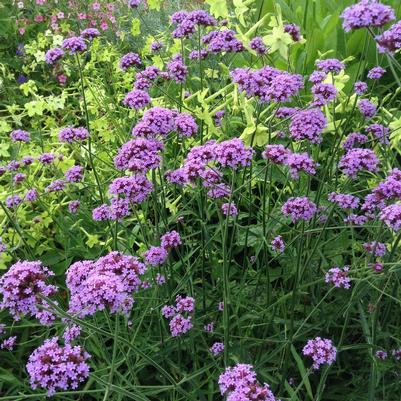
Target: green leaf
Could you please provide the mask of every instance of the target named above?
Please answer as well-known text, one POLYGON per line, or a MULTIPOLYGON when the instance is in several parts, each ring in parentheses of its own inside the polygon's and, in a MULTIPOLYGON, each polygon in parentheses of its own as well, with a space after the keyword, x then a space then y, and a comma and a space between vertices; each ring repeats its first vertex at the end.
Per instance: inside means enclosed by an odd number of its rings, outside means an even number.
POLYGON ((314 399, 311 386, 306 369, 302 360, 298 353, 293 345, 291 345, 291 352, 296 362, 299 371, 303 381, 305 385, 306 390, 311 400, 313 400, 314 399))
POLYGON ((210 8, 210 12, 214 17, 219 18, 219 17, 226 18, 228 17, 228 13, 227 2, 226 0, 205 0, 206 3, 209 4, 210 8))
POLYGON ((155 10, 160 11, 162 2, 161 0, 147 0, 147 3, 150 10, 155 10))
POLYGON ((133 18, 131 26, 131 32, 132 36, 138 36, 140 33, 141 32, 140 27, 140 20, 137 18, 133 18))
POLYGON ((24 106, 27 111, 29 117, 30 116, 31 117, 35 115, 43 115, 43 112, 45 108, 45 102, 41 99, 42 100, 32 101, 27 103, 26 102, 24 106))

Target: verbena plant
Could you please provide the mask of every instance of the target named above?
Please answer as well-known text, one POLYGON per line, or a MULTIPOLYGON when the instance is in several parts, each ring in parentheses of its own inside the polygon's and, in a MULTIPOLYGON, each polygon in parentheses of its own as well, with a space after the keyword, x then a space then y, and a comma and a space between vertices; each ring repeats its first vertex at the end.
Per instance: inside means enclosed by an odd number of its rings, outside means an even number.
POLYGON ((0 400, 54 399, 127 400, 398 400, 401 351, 399 304, 399 248, 401 220, 401 170, 397 169, 401 122, 399 106, 401 27, 391 6, 366 0, 349 7, 322 2, 303 2, 207 1, 210 9, 168 13, 176 5, 170 2, 129 0, 128 4, 24 2, 8 4, 1 10, 14 16, 17 24, 4 27, 13 32, 4 47, 13 51, 2 64, 1 153, 0 179, 1 257, 1 333, 0 400), (30 38, 24 46, 18 45, 17 34, 30 38), (337 44, 329 40, 336 31, 337 44))

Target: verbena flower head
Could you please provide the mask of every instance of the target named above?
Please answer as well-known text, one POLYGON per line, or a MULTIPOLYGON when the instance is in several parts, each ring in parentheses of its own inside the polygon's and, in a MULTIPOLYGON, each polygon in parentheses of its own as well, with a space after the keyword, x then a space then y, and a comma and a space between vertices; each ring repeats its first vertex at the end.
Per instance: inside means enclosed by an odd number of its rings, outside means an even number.
POLYGON ((63 180, 59 179, 52 182, 45 188, 45 192, 49 193, 63 191, 66 187, 66 182, 63 180))
POLYGON ((144 254, 144 256, 146 263, 152 266, 157 266, 162 264, 166 262, 168 255, 168 253, 165 248, 161 246, 162 247, 151 246, 144 254))
POLYGON ((268 50, 261 37, 255 37, 250 41, 249 46, 250 48, 256 51, 259 55, 266 55, 268 50))
POLYGON ((316 337, 315 339, 308 340, 307 343, 303 349, 303 355, 312 358, 313 362, 313 369, 319 369, 323 364, 331 365, 336 359, 337 350, 330 339, 324 339, 320 337, 316 337))
POLYGON ((80 206, 80 201, 78 200, 74 200, 70 202, 69 201, 68 208, 69 212, 73 214, 76 214, 80 206))
POLYGON ((135 89, 131 91, 124 97, 123 104, 133 109, 139 110, 142 109, 148 105, 151 101, 151 99, 148 93, 142 90, 136 89, 135 89))
POLYGON ((75 141, 78 142, 86 140, 89 136, 89 133, 87 129, 82 127, 75 128, 71 127, 68 127, 61 129, 58 134, 58 139, 62 142, 64 142, 71 143, 75 141))
POLYGON ((136 8, 141 4, 142 0, 128 0, 128 2, 127 3, 130 8, 136 8))
POLYGON ((62 43, 62 49, 69 51, 70 56, 71 55, 85 51, 87 49, 87 45, 82 37, 73 37, 65 39, 62 43))
POLYGON ((15 208, 22 203, 23 199, 18 195, 11 195, 6 198, 6 206, 11 209, 15 208))
POLYGON ((383 360, 387 359, 388 355, 388 353, 386 351, 382 350, 377 350, 375 354, 376 358, 383 360))
POLYGON ((285 146, 280 144, 276 145, 272 144, 273 145, 266 145, 265 149, 262 153, 262 157, 276 164, 285 164, 289 155, 291 154, 291 151, 284 147, 285 146))
POLYGON ((66 181, 68 182, 75 183, 80 182, 83 178, 83 173, 84 169, 82 166, 76 165, 66 171, 65 176, 66 181))
POLYGON ((98 221, 102 221, 111 219, 110 218, 110 209, 108 205, 107 204, 103 204, 98 207, 94 209, 93 208, 92 215, 93 220, 98 221))
POLYGON ((299 112, 295 114, 291 117, 291 122, 289 128, 290 134, 293 139, 297 141, 300 141, 304 139, 311 141, 313 143, 321 143, 321 137, 320 135, 324 128, 326 127, 327 123, 326 117, 320 109, 314 108, 315 109, 304 110, 299 112))
POLYGON ((10 336, 2 341, 0 345, 0 349, 3 349, 11 351, 14 349, 16 343, 17 337, 15 336, 10 336))
POLYGON ((162 49, 163 45, 163 43, 161 42, 156 41, 151 43, 150 48, 152 52, 156 52, 162 49))
POLYGON ((308 221, 312 218, 317 211, 317 207, 309 198, 305 197, 292 197, 287 200, 283 205, 281 210, 285 216, 291 216, 292 222, 295 223, 300 220, 308 221))
POLYGON ((342 193, 330 192, 328 196, 328 200, 333 203, 336 203, 340 208, 345 209, 353 209, 358 207, 360 201, 358 197, 348 194, 344 194, 342 193))
POLYGON ((300 27, 295 24, 285 24, 284 27, 284 32, 288 33, 291 37, 294 42, 297 42, 301 40, 302 36, 301 37, 300 27))
POLYGON ((86 39, 92 40, 95 38, 100 36, 100 33, 98 29, 94 28, 88 28, 81 31, 81 36, 86 39))
POLYGON ((63 334, 63 338, 66 343, 66 344, 70 344, 71 342, 77 338, 78 338, 81 333, 81 328, 77 325, 73 324, 73 325, 68 326, 65 330, 63 334))
POLYGON ((109 209, 110 213, 110 219, 116 221, 121 221, 122 219, 130 214, 130 203, 129 199, 125 198, 113 198, 110 205, 109 209))
POLYGON ((377 45, 379 52, 383 53, 387 52, 389 53, 393 53, 400 49, 401 49, 401 21, 399 21, 393 25, 386 31, 381 34, 377 39, 377 45))
POLYGON ((357 148, 353 148, 348 151, 344 156, 342 156, 338 164, 339 169, 343 170, 343 173, 354 179, 356 178, 358 173, 364 170, 371 172, 375 172, 378 171, 378 167, 379 161, 376 155, 373 150, 367 149, 357 148))
POLYGON ((176 114, 171 110, 165 108, 159 107, 154 107, 145 111, 142 119, 137 123, 132 132, 133 136, 138 137, 154 138, 156 135, 165 136, 176 128, 175 121, 176 114))
POLYGON ((170 79, 173 79, 176 83, 180 83, 184 82, 188 73, 188 69, 186 65, 185 65, 181 55, 180 54, 176 54, 167 65, 167 69, 170 79))
POLYGON ((311 75, 309 77, 309 81, 313 83, 314 84, 322 83, 327 77, 327 74, 323 71, 313 71, 311 75))
POLYGON ((189 114, 184 112, 185 113, 180 113, 175 117, 174 121, 178 135, 182 137, 190 137, 195 135, 198 129, 198 127, 193 117, 189 114))
POLYGON ((302 171, 312 175, 316 174, 316 170, 317 164, 311 159, 307 153, 301 153, 303 154, 295 153, 289 153, 284 163, 286 165, 289 167, 292 178, 297 179, 299 178, 299 173, 302 171))
POLYGON ((343 149, 349 150, 357 146, 354 145, 358 144, 358 145, 366 143, 368 141, 368 137, 366 135, 362 134, 359 132, 353 132, 348 135, 342 145, 343 149))
POLYGON ((380 124, 374 123, 376 124, 372 124, 367 127, 366 128, 366 132, 370 133, 371 134, 377 139, 378 139, 380 143, 386 145, 390 143, 389 136, 389 132, 390 132, 389 128, 384 126, 380 124))
POLYGON ((202 42, 208 45, 207 50, 212 53, 231 52, 240 52, 245 50, 244 45, 236 38, 236 34, 233 30, 227 29, 223 29, 225 30, 213 31, 210 32, 202 38, 202 42))
POLYGON ((371 102, 367 99, 361 99, 358 103, 358 107, 360 111, 365 118, 369 118, 373 117, 376 113, 377 109, 376 105, 371 102))
POLYGON ((280 254, 284 252, 285 248, 285 244, 283 240, 281 235, 277 235, 271 242, 271 247, 274 252, 280 253, 280 254))
POLYGON ((235 169, 241 166, 245 167, 245 166, 249 165, 253 154, 252 148, 245 146, 243 142, 240 138, 232 138, 234 139, 227 140, 215 145, 215 149, 216 161, 221 164, 222 167, 229 167, 235 169))
POLYGON ((224 350, 224 343, 219 342, 215 342, 210 349, 210 352, 214 355, 212 356, 217 356, 223 352, 224 350))
POLYGON ((312 88, 313 100, 313 106, 323 106, 335 100, 337 96, 337 90, 334 85, 333 85, 329 83, 317 83, 319 84, 315 84, 312 88))
POLYGON ((230 203, 226 203, 222 204, 221 209, 223 215, 228 216, 236 216, 238 215, 238 211, 236 206, 234 202, 233 204, 232 202, 230 203))
POLYGON ((64 52, 61 48, 57 47, 48 50, 45 55, 45 62, 50 65, 53 65, 64 56, 64 52))
POLYGON ((56 317, 50 312, 40 307, 49 307, 45 301, 40 296, 50 297, 55 294, 58 288, 53 285, 46 284, 47 280, 55 274, 46 267, 42 266, 41 261, 19 261, 10 267, 10 268, 0 279, 0 293, 3 297, 0 308, 8 310, 15 320, 19 320, 22 315, 31 315, 37 318, 43 324, 50 324, 56 317))
POLYGON ((354 85, 354 90, 356 94, 360 96, 367 92, 367 88, 368 90, 368 85, 364 82, 360 81, 357 81, 354 85))
POLYGON ((345 9, 341 15, 343 22, 343 27, 346 32, 366 27, 381 27, 390 21, 395 19, 394 10, 389 6, 380 3, 376 0, 361 0, 360 2, 345 9))
POLYGON ((186 333, 187 332, 191 329, 192 329, 193 325, 191 321, 191 316, 187 317, 184 317, 184 316, 180 314, 176 314, 170 321, 169 325, 171 334, 174 337, 176 337, 186 333))
POLYGON ((342 268, 336 267, 329 269, 325 276, 325 282, 327 283, 331 283, 335 286, 333 287, 349 289, 350 287, 351 280, 348 276, 349 272, 349 268, 350 267, 346 266, 342 268))
POLYGON ((329 59, 319 60, 316 63, 316 68, 317 66, 318 70, 322 71, 327 74, 330 73, 338 74, 342 70, 345 68, 344 64, 337 59, 333 58, 329 59))
POLYGON ((120 59, 120 63, 119 63, 121 70, 126 71, 131 67, 141 65, 141 60, 138 54, 130 52, 126 54, 120 59))
POLYGON ((19 130, 15 130, 10 133, 10 139, 14 142, 24 142, 26 143, 30 141, 30 133, 26 131, 18 129, 19 130))
POLYGON ((51 164, 56 160, 56 156, 52 153, 42 153, 38 158, 39 162, 46 165, 51 164))
POLYGON ((182 241, 180 236, 178 232, 174 230, 171 231, 166 233, 160 238, 162 248, 169 249, 174 248, 182 244, 182 241))
POLYGON ((373 242, 364 243, 363 246, 366 251, 371 254, 375 256, 380 257, 385 255, 387 251, 386 245, 384 243, 376 241, 371 241, 373 242))
POLYGON ((33 389, 42 388, 47 390, 48 397, 55 394, 57 390, 76 390, 80 383, 84 382, 88 378, 90 368, 86 361, 91 356, 79 346, 71 346, 69 343, 61 347, 58 343, 58 336, 47 340, 30 355, 26 368, 30 377, 30 384, 33 389))
POLYGON ((380 214, 380 218, 384 223, 395 231, 398 231, 401 227, 401 204, 394 204, 386 207, 382 210, 380 214))
POLYGON ((380 79, 386 72, 387 71, 383 68, 379 66, 376 66, 369 70, 367 77, 370 79, 380 79))

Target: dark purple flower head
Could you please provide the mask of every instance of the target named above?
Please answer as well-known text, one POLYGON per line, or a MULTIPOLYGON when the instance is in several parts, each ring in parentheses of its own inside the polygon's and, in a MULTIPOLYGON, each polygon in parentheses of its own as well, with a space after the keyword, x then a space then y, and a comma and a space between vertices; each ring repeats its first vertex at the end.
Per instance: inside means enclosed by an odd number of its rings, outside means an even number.
POLYGON ((376 0, 361 0, 360 2, 346 8, 341 15, 343 22, 343 27, 346 32, 366 27, 381 27, 390 21, 395 19, 394 10, 389 6, 380 3, 376 0))
POLYGON ((111 201, 110 208, 109 206, 110 214, 110 219, 116 221, 121 221, 122 219, 130 214, 130 203, 129 199, 123 198, 113 198, 111 201))
POLYGON ((353 132, 348 135, 342 145, 343 148, 347 150, 351 149, 355 147, 355 144, 363 144, 367 142, 369 138, 365 135, 364 135, 359 132, 353 132))
POLYGON ((315 84, 312 88, 312 93, 314 97, 313 106, 317 106, 320 107, 325 105, 335 100, 337 95, 337 90, 334 85, 333 85, 329 83, 317 83, 319 84, 315 84))
POLYGON ((69 201, 68 208, 69 212, 73 214, 76 214, 80 206, 80 201, 78 200, 74 200, 70 202, 69 201))
POLYGON ((379 66, 375 66, 377 67, 374 67, 368 72, 367 77, 370 79, 380 79, 386 72, 387 71, 383 68, 379 66))
POLYGON ((75 128, 71 127, 67 127, 62 129, 61 129, 58 134, 58 139, 62 142, 72 143, 73 142, 78 142, 86 140, 89 136, 89 133, 87 129, 82 127, 75 128))
POLYGON ((176 127, 177 132, 179 136, 184 137, 190 137, 195 135, 198 129, 198 127, 193 117, 189 114, 184 112, 177 115, 174 120, 176 127))
POLYGON ((369 253, 375 256, 380 257, 384 256, 386 254, 387 250, 386 245, 383 243, 376 241, 371 241, 373 242, 365 243, 363 244, 363 248, 369 253))
POLYGON ((173 13, 170 18, 172 23, 176 25, 182 23, 188 15, 188 12, 184 11, 178 11, 174 13, 173 13))
POLYGON ((10 133, 10 139, 14 142, 24 142, 26 143, 30 141, 30 133, 26 131, 18 129, 19 130, 15 130, 10 133))
POLYGON ((129 176, 117 178, 110 184, 109 189, 110 194, 120 196, 122 195, 131 202, 135 204, 142 203, 149 195, 153 190, 153 186, 151 182, 145 176, 141 175, 136 175, 134 176, 129 176))
POLYGON ((327 123, 326 117, 320 109, 314 108, 315 109, 303 110, 298 112, 291 117, 291 121, 289 129, 292 138, 296 141, 300 141, 304 139, 311 141, 313 143, 321 143, 321 137, 320 135, 324 128, 326 127, 327 123))
POLYGON ((53 163, 55 161, 56 157, 53 153, 42 153, 38 158, 39 162, 46 165, 49 164, 53 163))
POLYGON ((13 182, 17 184, 23 182, 26 178, 26 174, 22 173, 18 173, 16 174, 15 174, 13 178, 13 182))
POLYGON ((81 36, 86 39, 92 40, 97 37, 100 36, 100 33, 98 29, 94 28, 88 28, 81 31, 81 36))
POLYGON ((82 37, 72 37, 65 39, 62 43, 62 48, 67 51, 69 51, 70 56, 71 55, 85 51, 87 49, 87 45, 82 37))
POLYGON ((342 268, 336 267, 329 269, 325 276, 325 282, 328 283, 332 283, 336 288, 340 288, 349 289, 350 287, 351 280, 348 276, 349 272, 349 268, 350 267, 346 266, 342 268))
POLYGON ((158 167, 160 163, 161 157, 159 153, 163 148, 163 144, 157 140, 151 139, 138 138, 128 141, 127 143, 123 144, 114 160, 116 168, 120 170, 129 170, 135 172, 141 172, 143 173, 151 169, 154 169, 158 167))
POLYGON ((169 325, 171 334, 174 337, 176 337, 186 333, 187 332, 194 326, 191 322, 191 316, 190 316, 186 318, 182 315, 180 314, 176 314, 170 321, 169 325))
POLYGON ((172 57, 171 61, 167 64, 167 69, 170 79, 173 79, 175 82, 180 83, 184 82, 188 73, 188 69, 186 65, 185 65, 181 55, 177 54, 172 57))
POLYGON ((164 43, 156 41, 151 43, 150 48, 152 52, 156 52, 160 50, 161 48, 162 50, 163 44, 164 43))
POLYGON ((216 160, 223 167, 229 167, 235 169, 241 166, 244 167, 249 165, 251 161, 253 153, 252 148, 244 145, 243 141, 239 138, 232 138, 234 139, 227 140, 215 145, 215 149, 214 149, 216 160))
POLYGON ((336 359, 337 350, 330 339, 323 339, 319 337, 315 337, 317 338, 309 340, 303 349, 303 355, 307 356, 312 358, 313 362, 313 369, 319 369, 323 364, 331 365, 336 359))
POLYGON ((283 253, 285 249, 285 245, 281 235, 277 235, 271 242, 271 244, 270 244, 273 251, 281 254, 282 253, 283 253))
POLYGON ((138 54, 130 52, 126 54, 120 59, 120 63, 119 63, 121 70, 126 71, 131 67, 141 65, 141 60, 138 54))
POLYGON ((131 91, 124 97, 123 104, 133 109, 139 110, 142 109, 148 105, 151 101, 151 99, 148 93, 142 90, 136 89, 135 89, 131 91))
POLYGON ((14 349, 16 343, 17 337, 15 336, 10 336, 2 341, 0 345, 0 349, 3 349, 11 351, 14 349))
POLYGON ((45 55, 45 60, 47 64, 52 65, 53 65, 60 59, 64 56, 64 52, 61 48, 57 47, 48 50, 45 55))
POLYGON ((367 92, 368 86, 365 82, 359 81, 357 81, 354 85, 354 90, 356 94, 361 96, 362 95, 367 92))
POLYGON ((127 4, 128 6, 128 7, 132 8, 136 8, 141 4, 142 0, 128 0, 127 4))
POLYGON ((378 139, 381 144, 385 144, 386 145, 390 143, 389 138, 389 128, 377 123, 376 124, 372 124, 367 127, 366 128, 366 132, 367 132, 371 134, 377 139, 378 139))
POLYGON ((236 216, 238 215, 238 211, 236 205, 237 204, 230 202, 232 203, 223 203, 221 207, 222 214, 226 216, 236 216))
POLYGON ((338 164, 339 169, 343 170, 343 173, 354 179, 355 179, 360 171, 366 170, 370 172, 374 172, 378 171, 378 167, 379 161, 376 155, 372 150, 368 149, 357 148, 353 148, 348 151, 344 156, 342 156, 338 164))
POLYGON ((164 136, 168 134, 176 128, 174 119, 178 115, 174 112, 166 108, 158 107, 153 107, 152 109, 146 110, 142 118, 133 129, 132 135, 136 137, 142 137, 153 138, 159 135, 164 136))
POLYGON ((265 159, 269 160, 273 163, 282 165, 286 163, 287 159, 287 158, 291 153, 291 151, 287 149, 284 145, 279 144, 275 145, 276 144, 272 144, 266 146, 264 151, 262 153, 262 157, 265 159))
POLYGON ((293 41, 297 42, 301 40, 301 38, 300 27, 295 24, 288 24, 284 25, 284 31, 290 35, 293 41))
POLYGON ((161 247, 152 246, 145 252, 143 256, 144 256, 146 263, 152 266, 157 266, 162 264, 166 262, 168 255, 168 254, 165 248, 161 246, 161 247))
POLYGON ((212 53, 231 52, 241 52, 245 50, 244 45, 236 38, 236 34, 233 30, 227 29, 222 30, 214 31, 210 32, 202 38, 202 43, 208 44, 207 50, 212 53))
POLYGON ((48 397, 54 395, 57 390, 74 390, 78 388, 79 383, 85 382, 89 375, 89 366, 86 361, 90 356, 79 346, 71 346, 69 343, 61 347, 58 343, 58 336, 47 340, 30 355, 26 368, 30 377, 30 384, 33 389, 42 388, 47 390, 48 397))
POLYGON ((106 204, 102 204, 102 205, 92 210, 92 216, 93 220, 98 221, 110 220, 110 209, 108 205, 106 204))
POLYGON ((54 285, 46 284, 46 281, 55 274, 42 265, 40 261, 19 261, 10 267, 10 268, 0 279, 0 293, 3 297, 3 301, 0 305, 0 309, 7 309, 13 316, 15 320, 19 320, 22 315, 31 315, 37 318, 43 324, 49 324, 56 318, 52 313, 41 308, 39 306, 50 307, 40 296, 50 297, 56 293, 57 289, 54 285))
POLYGON ((262 101, 286 102, 288 101, 299 92, 299 90, 303 88, 303 77, 298 74, 291 74, 286 72, 282 72, 277 75, 271 80, 270 85, 267 86, 261 98, 262 101))
POLYGON ((358 103, 358 108, 365 118, 370 118, 374 116, 376 114, 377 108, 374 104, 367 99, 361 99, 358 103))
POLYGON ((182 244, 182 241, 180 236, 178 232, 174 230, 173 231, 165 233, 160 239, 161 243, 161 246, 165 248, 165 249, 169 249, 174 248, 182 244))
POLYGON ((52 182, 45 188, 45 192, 49 192, 47 193, 62 191, 66 188, 66 182, 63 180, 59 179, 52 182))
POLYGON ((334 58, 330 59, 320 60, 316 62, 316 67, 320 70, 327 74, 330 73, 338 74, 339 72, 345 68, 344 64, 337 59, 334 58))
POLYGON ((75 165, 66 171, 65 176, 66 181, 68 182, 75 183, 80 182, 83 178, 83 173, 84 169, 83 167, 79 165, 75 165))
POLYGON ((358 207, 359 203, 359 198, 355 196, 349 194, 345 194, 333 192, 330 192, 328 196, 328 200, 333 203, 337 204, 340 208, 345 209, 353 209, 358 207))
POLYGON ((250 48, 256 51, 259 55, 266 55, 268 50, 261 37, 255 37, 250 41, 249 46, 250 48))
POLYGON ((308 80, 314 84, 322 83, 327 77, 327 74, 323 71, 313 71, 308 80))
POLYGON ((300 220, 308 221, 312 218, 317 211, 317 207, 309 198, 305 197, 292 197, 287 200, 283 205, 281 210, 285 216, 291 216, 292 222, 295 223, 300 220))
POLYGON ((307 153, 301 153, 303 154, 295 153, 290 153, 287 157, 285 163, 290 169, 291 177, 295 179, 299 179, 299 173, 302 171, 312 175, 316 174, 316 167, 319 165, 311 159, 307 153))
POLYGON ((22 203, 22 199, 19 195, 15 194, 16 195, 11 195, 6 198, 6 206, 11 209, 14 208, 15 208, 20 204, 22 203))
POLYGON ((205 59, 208 55, 208 51, 205 49, 201 49, 199 50, 195 50, 191 51, 188 57, 191 60, 201 60, 205 59))
POLYGON ((383 209, 382 210, 380 214, 380 218, 384 223, 395 231, 398 231, 401 227, 401 204, 393 204, 388 206, 383 209))

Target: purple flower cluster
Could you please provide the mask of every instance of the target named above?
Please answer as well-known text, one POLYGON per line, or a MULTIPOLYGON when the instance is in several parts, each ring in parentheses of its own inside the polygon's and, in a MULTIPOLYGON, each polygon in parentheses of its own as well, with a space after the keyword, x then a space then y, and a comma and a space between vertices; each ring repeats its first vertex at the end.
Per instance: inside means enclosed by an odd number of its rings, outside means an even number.
POLYGON ((220 354, 224 351, 224 343, 220 342, 215 342, 210 349, 210 353, 211 352, 213 356, 218 356, 220 354))
POLYGON ((295 114, 291 118, 291 122, 289 128, 290 134, 292 138, 296 141, 300 141, 305 139, 310 141, 315 144, 320 143, 322 139, 320 135, 323 130, 327 125, 327 121, 325 115, 320 109, 314 108, 307 110, 303 110, 295 114))
POLYGON ((94 28, 88 28, 81 31, 81 36, 86 39, 91 40, 92 40, 95 38, 100 36, 100 33, 98 29, 94 28))
POLYGON ((27 365, 27 370, 30 377, 30 384, 33 389, 40 388, 46 389, 48 396, 52 396, 58 390, 73 390, 77 389, 79 384, 85 381, 89 375, 89 366, 86 361, 91 356, 83 350, 80 346, 72 346, 68 344, 61 346, 58 343, 58 336, 47 340, 30 355, 27 365))
POLYGON ((235 204, 231 202, 232 203, 226 203, 222 204, 221 209, 223 215, 228 216, 234 216, 238 215, 238 211, 236 206, 235 204))
POLYGON ((203 10, 195 10, 191 12, 179 11, 175 13, 171 16, 171 20, 174 25, 176 25, 176 29, 172 32, 172 37, 176 39, 187 38, 191 36, 195 32, 197 25, 204 26, 212 26, 216 25, 216 20, 209 14, 203 10))
POLYGON ((139 110, 142 109, 148 105, 151 101, 151 99, 148 93, 142 90, 136 89, 133 90, 129 92, 128 92, 123 101, 123 104, 133 109, 139 110))
POLYGON ((401 49, 401 21, 399 21, 393 25, 387 30, 384 32, 376 39, 379 52, 384 53, 386 52, 393 53, 400 49, 401 49))
POLYGON ((334 85, 333 85, 329 83, 317 83, 319 84, 315 84, 312 88, 312 93, 314 98, 313 102, 313 106, 323 106, 335 100, 337 96, 337 90, 334 85))
POLYGON ((83 167, 79 165, 75 165, 66 171, 65 176, 66 181, 71 183, 75 183, 80 182, 83 178, 83 173, 84 169, 83 167))
POLYGON ((328 364, 326 365, 331 365, 336 359, 337 350, 330 339, 323 339, 320 337, 315 337, 317 338, 308 340, 302 351, 304 356, 312 357, 313 363, 313 369, 319 369, 321 365, 328 364))
POLYGON ((252 50, 255 50, 257 54, 262 55, 268 54, 267 53, 268 50, 261 37, 255 37, 250 41, 249 46, 252 50))
POLYGON ((331 283, 337 288, 342 288, 349 289, 350 287, 351 280, 348 276, 349 272, 349 268, 350 267, 346 266, 342 268, 336 267, 329 269, 325 276, 325 282, 327 283, 331 283))
POLYGON ((71 55, 85 51, 87 49, 87 45, 82 37, 73 37, 65 39, 62 43, 62 49, 69 51, 70 56, 71 55))
POLYGON ((184 82, 188 73, 188 68, 184 63, 182 56, 179 54, 177 54, 172 57, 171 61, 167 64, 167 71, 169 75, 169 78, 174 80, 176 83, 180 83, 184 82))
POLYGON ((238 84, 239 91, 244 91, 248 97, 256 96, 259 97, 261 102, 268 102, 272 101, 277 102, 286 102, 290 100, 292 96, 296 95, 303 86, 303 77, 298 74, 292 74, 267 66, 257 70, 252 70, 245 68, 235 68, 230 74, 234 83, 238 84))
POLYGON ((151 182, 143 175, 136 175, 134 176, 129 176, 121 177, 117 178, 110 184, 109 189, 110 194, 118 196, 122 195, 131 202, 135 204, 142 203, 149 195, 153 190, 153 186, 151 182))
POLYGON ((198 127, 194 119, 190 114, 183 112, 184 113, 179 113, 175 118, 174 120, 177 132, 180 137, 190 137, 195 135, 198 129, 198 127))
POLYGON ((386 207, 382 210, 380 214, 380 218, 384 223, 395 231, 398 231, 401 227, 401 204, 394 204, 386 207))
POLYGON ((365 118, 369 118, 373 117, 376 113, 377 109, 376 105, 375 105, 367 99, 363 99, 358 102, 358 107, 360 111, 365 118))
POLYGON ((328 200, 333 203, 335 203, 342 209, 353 209, 358 207, 360 201, 358 197, 348 194, 345 194, 332 192, 328 194, 328 200))
POLYGON ((354 85, 354 90, 356 94, 360 96, 367 92, 367 88, 368 90, 368 85, 364 82, 360 81, 357 81, 354 85))
POLYGON ((177 294, 176 299, 175 306, 165 305, 162 309, 162 314, 165 318, 170 320, 169 325, 172 336, 175 337, 182 335, 189 331, 193 326, 191 321, 193 317, 189 316, 185 317, 183 314, 193 313, 195 309, 195 302, 194 298, 188 296, 184 297, 184 298, 177 294))
POLYGON ((380 3, 376 0, 361 0, 360 2, 351 6, 346 8, 341 15, 343 22, 343 27, 346 32, 366 27, 380 27, 395 19, 394 10, 389 6, 380 3))
POLYGON ((234 139, 227 140, 215 145, 215 160, 223 167, 228 167, 234 169, 236 169, 241 166, 244 167, 250 164, 251 159, 253 154, 252 148, 246 147, 241 139, 237 138, 232 138, 234 139))
POLYGON ((46 280, 55 274, 43 266, 40 261, 19 261, 10 267, 10 268, 0 279, 0 294, 2 294, 3 298, 0 308, 8 310, 15 320, 19 320, 22 315, 31 315, 36 317, 41 323, 46 325, 51 323, 56 317, 49 311, 42 308, 44 307, 48 308, 48 304, 40 296, 50 297, 54 295, 58 289, 54 285, 46 284, 46 280))
POLYGON ((14 349, 16 343, 17 337, 15 336, 10 336, 2 341, 0 345, 0 349, 3 349, 11 351, 14 349))
POLYGON ((297 42, 301 40, 301 38, 300 27, 295 24, 285 24, 284 27, 284 32, 288 33, 291 37, 294 42, 297 42))
POLYGON ((218 383, 220 389, 221 395, 226 396, 227 401, 253 400, 268 401, 278 401, 270 389, 270 386, 266 383, 260 384, 257 379, 252 365, 244 364, 238 364, 235 366, 226 368, 225 372, 220 375, 218 383))
POLYGON ((174 230, 173 231, 165 233, 160 239, 162 247, 168 250, 172 248, 178 247, 178 246, 182 244, 182 241, 180 236, 178 232, 174 230))
POLYGON ((232 30, 228 29, 222 30, 215 30, 210 32, 202 37, 202 42, 207 45, 207 50, 212 53, 231 52, 241 52, 245 50, 243 43, 236 38, 236 32, 232 30))
POLYGON ((18 129, 19 130, 15 130, 10 133, 10 139, 14 142, 24 142, 26 143, 30 141, 30 133, 26 131, 18 129))
POLYGON ((365 243, 363 244, 363 248, 369 253, 375 256, 380 257, 384 256, 386 254, 387 250, 386 245, 383 243, 377 241, 373 241, 371 242, 365 243))
POLYGON ((87 129, 82 127, 75 128, 71 127, 68 127, 61 129, 58 134, 58 137, 59 141, 64 142, 71 143, 75 141, 78 142, 86 140, 89 136, 89 133, 87 129))
POLYGON ((120 67, 124 72, 128 70, 130 67, 137 66, 141 65, 141 60, 138 54, 130 52, 130 53, 125 54, 120 60, 119 65, 120 67))
POLYGON ((285 244, 283 240, 281 235, 277 235, 271 242, 271 244, 270 244, 273 251, 280 254, 284 252, 285 248, 285 244))
POLYGON ((384 126, 380 124, 374 123, 376 124, 372 124, 367 127, 366 128, 366 132, 370 133, 371 134, 377 139, 378 139, 380 143, 386 145, 390 143, 389 138, 389 132, 390 132, 389 128, 384 126))
POLYGON ((348 135, 342 145, 342 146, 345 150, 349 150, 355 147, 355 144, 363 144, 367 142, 368 141, 368 137, 366 135, 362 134, 359 132, 353 132, 348 135))
POLYGON ((127 255, 114 251, 96 261, 88 261, 76 262, 69 267, 66 273, 66 280, 67 286, 70 291, 69 313, 73 313, 82 318, 88 315, 92 315, 107 308, 112 313, 122 312, 128 314, 132 307, 134 301, 132 295, 132 291, 138 291, 142 284, 141 276, 146 272, 146 265, 141 262, 137 257, 127 255))
POLYGON ((64 52, 61 48, 57 47, 48 50, 45 55, 45 60, 47 64, 52 65, 53 65, 64 56, 64 52))
POLYGON ((376 66, 369 70, 367 77, 370 79, 380 79, 386 72, 387 71, 383 68, 379 66, 376 66))
POLYGON ((295 223, 300 220, 308 221, 312 218, 317 211, 317 207, 309 198, 305 197, 291 197, 284 203, 281 210, 285 216, 291 216, 292 222, 295 223))
POLYGON ((367 149, 357 148, 353 148, 348 151, 344 156, 342 156, 338 164, 338 166, 343 172, 345 174, 354 179, 355 179, 360 171, 366 170, 370 172, 378 172, 378 167, 379 161, 376 155, 373 150, 367 149))
POLYGON ((333 58, 329 59, 327 59, 316 61, 316 66, 318 70, 322 71, 327 74, 331 73, 336 74, 340 72, 345 68, 344 64, 337 59, 333 58))
POLYGON ((66 182, 63 180, 59 179, 52 182, 45 188, 45 192, 49 193, 63 191, 66 187, 66 182))
POLYGON ((162 264, 165 263, 168 257, 168 253, 166 249, 164 247, 160 246, 151 246, 143 255, 145 262, 149 265, 153 266, 157 266, 162 264))

